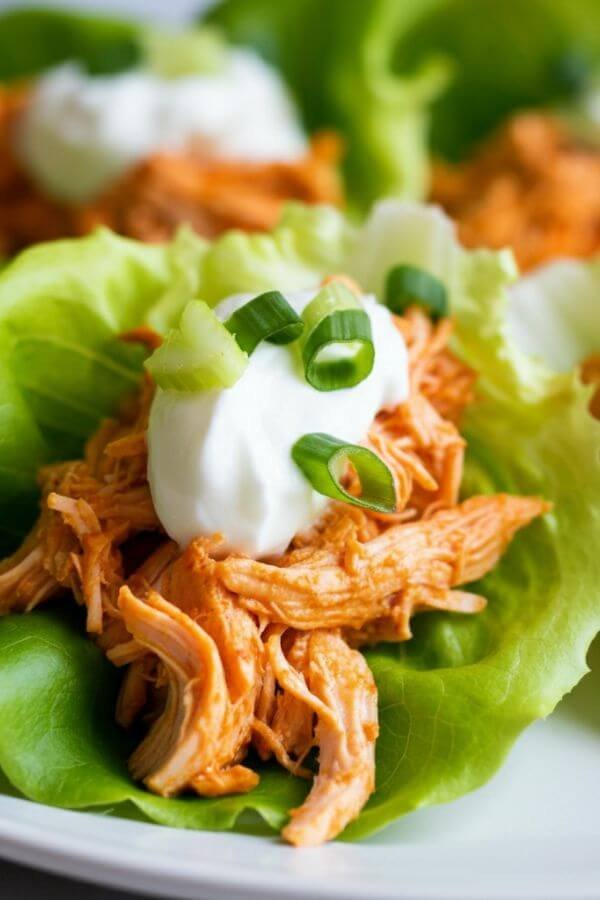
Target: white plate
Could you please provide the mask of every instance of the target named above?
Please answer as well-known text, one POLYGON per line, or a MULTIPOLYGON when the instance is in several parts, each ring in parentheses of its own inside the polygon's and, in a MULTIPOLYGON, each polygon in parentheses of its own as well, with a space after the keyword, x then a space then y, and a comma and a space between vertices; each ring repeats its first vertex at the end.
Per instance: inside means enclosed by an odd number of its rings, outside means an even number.
MULTIPOLYGON (((314 850, 293 850, 272 839, 217 833, 186 832, 109 817, 63 811, 0 796, 0 857, 103 884, 172 897, 232 900, 278 900, 352 898, 415 900, 585 900, 600 897, 600 668, 594 670, 549 721, 537 723, 521 738, 500 774, 485 788, 450 805, 414 813, 362 844, 335 844, 314 850)), ((597 642, 594 655, 600 663, 600 646, 597 642)))

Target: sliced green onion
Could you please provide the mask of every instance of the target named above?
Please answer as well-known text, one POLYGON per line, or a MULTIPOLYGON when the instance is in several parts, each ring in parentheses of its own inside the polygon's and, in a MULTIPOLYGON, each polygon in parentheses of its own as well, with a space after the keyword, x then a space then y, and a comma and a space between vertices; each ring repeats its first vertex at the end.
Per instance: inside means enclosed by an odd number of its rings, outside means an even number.
POLYGON ((181 30, 147 29, 141 34, 140 41, 145 64, 148 69, 161 78, 172 79, 198 74, 211 74, 223 70, 227 63, 227 49, 225 41, 218 30, 209 26, 189 27, 181 30))
POLYGON ((145 362, 145 366, 157 384, 163 389, 188 392, 231 387, 241 376, 247 364, 248 358, 235 339, 206 304, 200 301, 190 301, 184 308, 178 328, 170 331, 164 342, 145 362))
POLYGON ((385 304, 394 314, 403 315, 409 307, 416 305, 423 307, 434 319, 440 318, 448 315, 448 301, 446 288, 440 280, 425 270, 412 265, 402 264, 391 269, 387 275, 385 291, 385 304))
POLYGON ((305 337, 301 348, 306 380, 319 391, 328 391, 353 387, 369 375, 373 367, 375 354, 369 317, 352 291, 340 282, 333 282, 320 291, 304 310, 302 315, 305 325, 305 337))
POLYGON ((393 476, 389 468, 376 454, 364 447, 346 443, 330 435, 322 433, 311 433, 303 436, 292 447, 292 458, 316 491, 333 499, 344 501, 357 506, 385 513, 395 512, 396 507, 396 496, 393 476), (340 483, 349 461, 353 465, 361 484, 361 496, 355 496, 346 491, 340 483))
POLYGON ((232 314, 224 324, 228 331, 233 334, 242 350, 251 355, 259 343, 264 340, 277 344, 287 344, 297 339, 302 333, 305 324, 279 291, 271 291, 262 294, 251 300, 232 314))

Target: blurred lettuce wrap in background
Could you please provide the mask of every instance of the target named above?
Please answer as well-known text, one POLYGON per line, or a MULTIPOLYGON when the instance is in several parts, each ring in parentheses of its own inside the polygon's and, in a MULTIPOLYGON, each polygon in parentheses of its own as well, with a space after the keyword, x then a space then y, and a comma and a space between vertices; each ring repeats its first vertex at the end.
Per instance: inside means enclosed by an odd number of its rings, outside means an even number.
POLYGON ((0 15, 0 80, 9 81, 36 76, 51 67, 67 61, 79 62, 89 73, 100 75, 122 71, 136 64, 141 59, 140 25, 120 18, 90 15, 63 10, 31 7, 25 9, 13 8, 0 15))
POLYGON ((371 200, 378 194, 397 192, 412 195, 424 191, 427 126, 430 119, 432 151, 453 160, 461 157, 508 115, 518 109, 563 103, 582 90, 590 72, 600 59, 600 5, 594 0, 530 0, 526 3, 504 0, 481 4, 480 0, 416 0, 410 4, 391 0, 333 0, 325 5, 315 0, 289 0, 284 5, 268 0, 225 0, 209 14, 209 20, 220 25, 232 40, 253 46, 281 69, 293 90, 310 128, 335 125, 348 139, 348 176, 352 192, 360 201, 371 200))
POLYGON ((173 30, 144 20, 128 21, 56 10, 16 9, 0 15, 0 242, 0 254, 8 256, 40 241, 87 233, 99 225, 146 242, 169 240, 181 222, 210 237, 234 227, 263 231, 275 226, 285 201, 340 204, 343 194, 339 166, 342 142, 335 134, 306 136, 281 75, 249 49, 233 48, 216 28, 192 23, 173 30))
POLYGON ((448 85, 453 67, 449 61, 429 52, 415 65, 400 72, 394 61, 398 40, 413 26, 430 2, 410 4, 384 0, 369 2, 335 0, 326 4, 305 0, 281 4, 265 0, 227 0, 209 13, 208 21, 218 24, 232 41, 251 45, 283 73, 298 103, 309 131, 325 127, 338 128, 346 141, 346 173, 350 198, 359 204, 367 205, 379 196, 390 194, 419 197, 426 192, 429 107, 448 85))
POLYGON ((421 58, 434 51, 448 55, 455 65, 455 75, 449 88, 439 99, 432 112, 432 150, 451 159, 461 158, 479 141, 512 113, 521 109, 551 106, 567 102, 584 90, 593 70, 600 62, 600 6, 593 0, 530 0, 526 3, 504 0, 483 4, 477 0, 441 0, 433 5, 417 4, 423 11, 413 29, 404 33, 396 45, 395 62, 402 68, 416 64, 421 58))
MULTIPOLYGON (((231 35, 234 40, 254 44, 264 57, 276 64, 288 80, 299 105, 309 134, 322 127, 337 127, 346 141, 346 170, 351 199, 365 204, 386 193, 418 197, 425 192, 427 172, 427 108, 449 82, 450 66, 444 61, 429 57, 411 73, 400 76, 392 70, 391 59, 398 38, 414 15, 400 4, 378 2, 373 4, 328 4, 318 9, 317 5, 264 3, 246 6, 240 4, 240 28, 235 26, 237 5, 215 13, 215 23, 223 14, 225 31, 229 30, 229 13, 233 13, 231 35)), ((108 74, 122 71, 147 60, 146 29, 138 23, 55 10, 30 9, 9 11, 0 16, 0 80, 10 81, 35 75, 61 62, 76 61, 92 74, 108 74)))
MULTIPOLYGON (((325 5, 314 0, 289 0, 284 5, 270 0, 223 0, 202 20, 217 25, 232 42, 251 46, 283 73, 298 103, 308 132, 335 127, 346 141, 346 172, 350 201, 363 206, 388 193, 421 198, 427 191, 429 150, 454 161, 466 155, 478 141, 516 109, 567 104, 583 92, 600 57, 600 8, 594 0, 531 0, 526 4, 500 0, 486 7, 484 16, 479 0, 422 0, 409 4, 386 0, 333 0, 325 5)), ((136 22, 57 10, 32 8, 11 10, 0 16, 0 80, 8 81, 32 76, 66 60, 76 61, 94 75, 126 71, 147 57, 146 27, 136 22)))
MULTIPOLYGON (((365 654, 377 680, 382 728, 377 746, 377 791, 345 837, 362 837, 412 809, 452 799, 484 783, 499 766, 519 732, 536 718, 546 716, 586 671, 585 653, 600 624, 598 599, 600 519, 599 423, 587 413, 589 394, 569 365, 600 341, 599 322, 588 305, 579 310, 564 303, 563 293, 578 284, 587 292, 598 291, 598 268, 581 262, 529 279, 525 290, 512 284, 516 273, 510 254, 462 250, 449 221, 438 210, 391 200, 378 206, 363 227, 354 227, 335 209, 290 207, 280 226, 268 235, 229 234, 209 244, 185 233, 174 243, 152 248, 100 231, 89 237, 36 247, 23 254, 0 275, 0 344, 2 348, 0 479, 1 517, 16 533, 6 536, 5 551, 32 518, 36 470, 45 462, 74 455, 93 428, 135 384, 141 370, 141 352, 115 339, 120 332, 146 321, 163 331, 176 319, 190 291, 212 304, 235 291, 298 290, 315 286, 326 273, 347 271, 367 290, 380 292, 389 268, 401 261, 426 268, 445 283, 456 324, 455 352, 478 372, 478 398, 466 419, 467 493, 522 492, 542 495, 555 504, 551 513, 520 534, 499 566, 476 588, 490 600, 485 611, 474 618, 432 613, 415 620, 413 641, 379 646, 365 654), (538 336, 535 360, 518 349, 527 337, 509 317, 524 303, 538 336), (550 305, 566 337, 558 359, 554 337, 535 325, 550 305)), ((154 797, 134 783, 125 769, 129 742, 112 722, 117 676, 71 617, 55 609, 0 620, 0 765, 14 787, 33 800, 72 808, 109 807, 118 813, 127 802, 153 820, 179 828, 233 828, 243 810, 255 810, 270 827, 281 827, 289 808, 303 799, 305 783, 267 765, 260 769, 260 787, 245 795, 215 799, 154 797)))

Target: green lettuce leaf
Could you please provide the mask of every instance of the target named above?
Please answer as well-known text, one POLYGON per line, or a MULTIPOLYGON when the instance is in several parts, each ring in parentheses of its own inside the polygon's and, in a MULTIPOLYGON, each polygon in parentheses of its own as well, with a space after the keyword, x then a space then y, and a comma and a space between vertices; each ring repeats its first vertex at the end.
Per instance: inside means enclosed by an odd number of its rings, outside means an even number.
POLYGON ((181 232, 170 246, 160 248, 129 241, 102 229, 85 238, 39 245, 24 252, 0 273, 0 552, 5 553, 29 526, 37 502, 36 471, 42 463, 79 454, 83 442, 101 419, 112 413, 119 398, 136 387, 143 355, 141 348, 114 340, 116 335, 146 320, 162 331, 174 322, 190 296, 176 293, 183 283, 188 288, 197 284, 197 270, 205 243, 188 232, 181 232))
MULTIPOLYGON (((511 255, 460 249, 448 220, 437 210, 392 200, 381 204, 362 228, 354 228, 336 211, 293 207, 272 235, 231 234, 211 244, 180 238, 177 247, 146 248, 101 232, 91 237, 30 250, 0 275, 0 341, 11 351, 0 356, 7 378, 1 381, 0 501, 12 511, 31 496, 31 475, 41 458, 71 454, 86 430, 130 384, 141 359, 111 337, 161 310, 163 324, 168 324, 171 285, 185 279, 211 304, 234 290, 307 288, 332 271, 350 271, 370 290, 379 291, 388 267, 402 261, 428 268, 445 282, 456 321, 455 351, 479 371, 479 399, 464 423, 469 444, 464 493, 505 491, 540 494, 555 504, 551 513, 519 534, 496 570, 475 588, 490 599, 486 611, 472 618, 440 613, 417 617, 413 641, 378 647, 367 654, 379 688, 381 732, 377 747, 377 789, 360 818, 347 829, 346 838, 364 836, 411 809, 449 800, 481 785, 497 769, 519 732, 535 719, 547 715, 586 671, 585 653, 600 624, 600 506, 599 425, 587 412, 588 393, 574 372, 526 355, 519 347, 510 318, 520 291, 511 255), (41 400, 51 388, 49 406, 41 400)), ((208 828, 244 827, 243 810, 255 810, 270 827, 278 827, 306 788, 284 773, 267 766, 258 790, 243 798, 161 800, 133 785, 124 768, 128 742, 111 723, 117 677, 62 609, 0 621, 0 765, 15 788, 33 800, 76 808, 133 806, 153 820, 183 827, 208 828)), ((588 325, 580 331, 573 296, 596 268, 573 262, 579 275, 564 282, 537 274, 537 290, 553 312, 560 308, 565 330, 588 337, 598 309, 595 291, 581 301, 588 325)))
POLYGON ((288 0, 283 5, 266 0, 223 0, 210 15, 234 41, 253 46, 280 68, 296 95, 310 129, 335 125, 347 137, 349 146, 349 184, 361 200, 396 192, 418 197, 425 184, 426 140, 430 115, 432 120, 432 145, 435 152, 457 159, 515 109, 563 102, 581 90, 591 70, 600 57, 600 5, 594 0, 526 0, 494 0, 482 15, 481 0, 414 0, 410 4, 391 0, 330 0, 326 5, 316 0, 288 0), (449 89, 441 89, 451 73, 449 89))
POLYGON ((583 89, 600 57, 600 7, 595 0, 527 0, 526 4, 511 0, 495 0, 483 16, 479 0, 438 0, 438 2, 418 4, 422 14, 415 17, 414 27, 400 35, 395 47, 395 64, 402 71, 415 65, 432 53, 445 54, 454 64, 455 76, 448 91, 441 96, 433 109, 432 144, 434 151, 454 159, 462 157, 478 141, 510 114, 519 109, 553 105, 576 97, 583 89))
POLYGON ((346 174, 352 201, 365 205, 384 194, 400 194, 410 197, 422 196, 426 188, 428 107, 448 83, 450 68, 445 60, 430 54, 411 69, 400 73, 393 68, 395 46, 421 12, 435 4, 435 0, 422 0, 421 4, 396 2, 392 0, 330 0, 326 4, 315 0, 290 0, 278 4, 268 0, 227 0, 209 13, 209 20, 219 25, 233 42, 251 45, 278 68, 285 77, 298 103, 308 131, 330 126, 339 129, 347 142, 346 174))
POLYGON ((92 74, 108 74, 127 69, 139 61, 141 54, 138 38, 139 26, 134 23, 102 16, 92 16, 64 10, 33 8, 15 8, 0 14, 0 81, 8 81, 33 76, 55 65, 68 61, 78 62, 92 74))
POLYGON ((273 766, 265 767, 259 788, 247 797, 235 796, 222 801, 187 798, 168 800, 154 796, 133 783, 128 774, 125 761, 133 743, 114 723, 114 708, 119 676, 90 642, 82 638, 82 622, 70 611, 62 610, 60 614, 43 612, 29 618, 11 617, 0 621, 0 767, 8 779, 24 796, 43 803, 77 809, 93 807, 121 807, 131 803, 145 816, 163 824, 189 828, 212 829, 231 828, 244 808, 256 810, 272 828, 282 827, 289 807, 301 802, 306 790, 305 785, 273 766))

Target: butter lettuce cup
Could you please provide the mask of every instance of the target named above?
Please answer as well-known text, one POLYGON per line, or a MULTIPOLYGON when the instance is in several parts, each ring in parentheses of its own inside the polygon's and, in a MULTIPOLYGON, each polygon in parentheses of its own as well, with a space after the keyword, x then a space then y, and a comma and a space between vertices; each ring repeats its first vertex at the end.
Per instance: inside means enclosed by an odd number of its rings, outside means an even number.
POLYGON ((331 207, 291 204, 270 234, 229 233, 210 242, 183 228, 171 241, 152 247, 101 229, 86 237, 44 244, 23 252, 0 275, 1 390, 0 519, 4 560, 0 574, 0 767, 13 788, 37 802, 75 809, 104 808, 179 828, 279 830, 295 846, 364 837, 411 810, 460 797, 492 777, 523 728, 549 713, 586 672, 586 652, 600 625, 598 539, 600 535, 599 423, 590 412, 594 386, 582 383, 580 363, 600 350, 597 263, 563 262, 520 278, 511 253, 463 249, 444 213, 422 204, 387 199, 358 226, 331 207))

